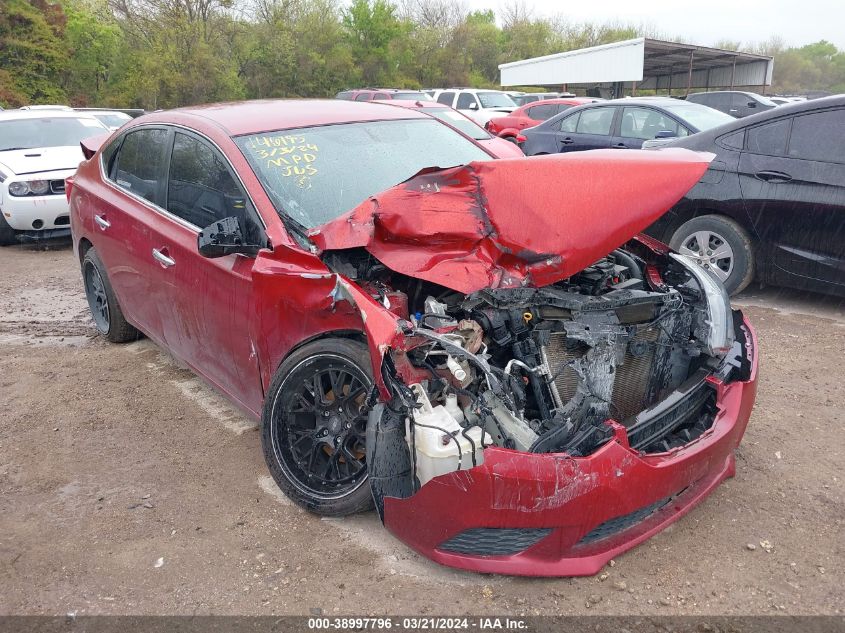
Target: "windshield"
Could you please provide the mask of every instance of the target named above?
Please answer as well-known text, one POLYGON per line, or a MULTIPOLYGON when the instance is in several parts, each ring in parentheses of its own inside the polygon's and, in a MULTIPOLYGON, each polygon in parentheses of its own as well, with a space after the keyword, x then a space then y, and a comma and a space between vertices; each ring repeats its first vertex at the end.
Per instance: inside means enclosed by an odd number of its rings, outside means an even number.
POLYGON ((43 116, 43 117, 0 121, 0 151, 7 151, 13 149, 24 149, 69 146, 77 146, 83 139, 101 134, 109 130, 98 121, 88 118, 58 117, 43 116))
POLYGON ((715 109, 702 105, 689 102, 682 104, 670 104, 660 106, 665 110, 678 117, 683 121, 687 123, 698 131, 704 131, 727 123, 737 121, 734 117, 715 109))
POLYGON ((751 93, 755 99, 759 101, 763 105, 770 106, 774 106, 778 105, 776 102, 769 98, 755 93, 751 93))
POLYGON ((481 103, 482 108, 498 108, 502 107, 515 108, 516 104, 511 97, 504 93, 496 92, 479 92, 477 95, 481 103))
POLYGON ((446 168, 481 160, 491 160, 490 156, 472 142, 434 119, 415 119, 341 124, 264 133, 240 137, 235 139, 277 209, 305 227, 311 228, 327 223, 360 204, 372 196, 399 184, 426 168, 446 168))
POLYGON ((462 114, 450 108, 445 107, 443 108, 426 108, 421 111, 432 116, 456 128, 465 134, 476 140, 488 140, 492 137, 486 131, 474 122, 462 114))
POLYGON ((133 118, 128 115, 123 113, 95 113, 93 116, 109 127, 118 128, 133 118))

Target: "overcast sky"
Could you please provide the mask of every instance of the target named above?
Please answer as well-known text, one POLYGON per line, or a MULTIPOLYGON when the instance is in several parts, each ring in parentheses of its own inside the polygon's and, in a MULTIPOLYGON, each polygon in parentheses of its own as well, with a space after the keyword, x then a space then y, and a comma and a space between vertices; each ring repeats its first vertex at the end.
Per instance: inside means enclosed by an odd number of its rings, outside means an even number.
MULTIPOLYGON (((845 0, 696 0, 692 2, 680 0, 522 0, 527 6, 533 6, 538 15, 561 13, 573 22, 605 22, 612 21, 646 25, 666 36, 680 36, 694 44, 711 45, 721 39, 754 43, 779 35, 787 45, 802 45, 825 39, 845 50, 845 0)), ((465 0, 472 9, 483 9, 501 6, 501 0, 465 0)))

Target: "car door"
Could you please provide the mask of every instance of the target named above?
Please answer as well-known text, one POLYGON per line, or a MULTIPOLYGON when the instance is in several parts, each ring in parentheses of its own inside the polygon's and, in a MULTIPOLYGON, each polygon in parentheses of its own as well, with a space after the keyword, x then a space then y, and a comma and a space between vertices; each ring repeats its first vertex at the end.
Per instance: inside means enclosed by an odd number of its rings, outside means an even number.
POLYGON ((104 153, 104 174, 107 187, 96 202, 93 220, 96 228, 91 240, 108 272, 109 280, 128 319, 150 337, 160 343, 164 340, 161 321, 152 283, 156 273, 156 264, 151 255, 154 241, 153 227, 158 219, 157 208, 164 206, 166 164, 172 133, 164 127, 143 127, 134 128, 116 140, 114 148, 108 147, 104 153))
POLYGON ((211 259, 199 254, 197 243, 199 231, 216 221, 229 217, 237 217, 246 241, 253 243, 263 242, 263 227, 250 199, 222 153, 205 138, 187 131, 177 130, 174 136, 167 181, 166 210, 156 228, 156 249, 162 281, 161 314, 167 346, 183 361, 253 412, 259 413, 263 397, 254 338, 252 268, 255 259, 237 254, 211 259))
POLYGON ((825 110, 783 118, 751 128, 746 133, 746 148, 740 160, 740 175, 743 198, 761 241, 770 247, 770 277, 773 282, 823 291, 828 284, 845 285, 845 151, 840 141, 845 135, 845 108, 825 110))
MULTIPOLYGON (((569 131, 571 125, 561 125, 557 138, 558 152, 567 152, 606 148, 611 146, 613 126, 617 108, 608 106, 590 108, 581 111, 573 131, 569 131)), ((569 120, 565 117, 564 122, 569 120)))

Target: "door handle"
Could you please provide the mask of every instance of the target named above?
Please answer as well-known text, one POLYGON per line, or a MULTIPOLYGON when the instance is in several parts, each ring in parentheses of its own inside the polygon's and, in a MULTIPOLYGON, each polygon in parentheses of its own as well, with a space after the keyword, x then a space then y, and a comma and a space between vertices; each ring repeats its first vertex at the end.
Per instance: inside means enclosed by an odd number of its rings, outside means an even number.
POLYGON ((97 225, 104 231, 110 227, 110 223, 106 219, 99 215, 94 215, 94 219, 97 225))
POLYGON ((793 179, 790 175, 782 172, 767 170, 756 172, 755 177, 758 179, 763 181, 777 184, 778 183, 784 183, 789 182, 793 179))
POLYGON ((618 143, 612 146, 614 147, 612 148, 627 149, 627 145, 623 143, 618 143))
POLYGON ((574 142, 573 138, 567 137, 561 140, 560 139, 560 143, 564 145, 573 144, 574 142))
POLYGON ((152 255, 154 259, 167 268, 171 267, 175 265, 176 261, 161 251, 154 248, 152 251, 152 255))

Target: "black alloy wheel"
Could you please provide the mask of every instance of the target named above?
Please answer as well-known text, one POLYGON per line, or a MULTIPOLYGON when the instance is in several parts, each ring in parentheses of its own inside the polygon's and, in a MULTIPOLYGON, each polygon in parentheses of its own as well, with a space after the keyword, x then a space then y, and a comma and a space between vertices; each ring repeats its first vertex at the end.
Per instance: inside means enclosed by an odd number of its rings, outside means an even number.
POLYGON ((282 365, 270 389, 262 422, 262 437, 267 461, 274 478, 285 493, 306 508, 319 514, 334 516, 349 514, 369 507, 372 501, 367 479, 366 447, 367 399, 372 387, 368 350, 363 344, 345 339, 325 339, 305 346, 290 356, 282 365))

